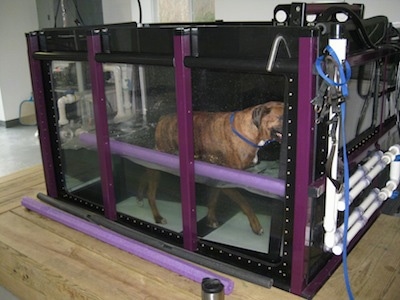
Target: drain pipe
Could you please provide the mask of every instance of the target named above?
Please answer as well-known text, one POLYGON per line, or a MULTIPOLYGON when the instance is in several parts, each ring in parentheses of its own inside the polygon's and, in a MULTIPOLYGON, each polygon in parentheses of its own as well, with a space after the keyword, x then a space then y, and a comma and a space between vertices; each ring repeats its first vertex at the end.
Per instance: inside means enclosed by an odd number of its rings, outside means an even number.
MULTIPOLYGON (((359 180, 354 186, 350 186, 351 190, 349 199, 350 203, 359 195, 384 168, 389 164, 391 164, 391 172, 396 172, 396 167, 392 163, 400 153, 400 145, 393 145, 389 150, 382 155, 380 159, 366 175, 362 179, 361 176, 359 180)), ((399 178, 393 178, 391 174, 390 178, 392 178, 388 184, 387 188, 383 192, 387 194, 396 189, 399 183, 399 178), (393 189, 394 185, 396 187, 393 189)), ((345 207, 344 198, 343 195, 339 200, 337 209, 340 211, 344 211, 345 207)), ((372 158, 372 161, 375 161, 375 158, 372 158)))
POLYGON ((381 191, 379 194, 379 198, 383 200, 383 201, 387 199, 388 198, 392 197, 400 183, 400 146, 396 145, 392 147, 394 151, 395 152, 390 152, 392 153, 397 152, 396 156, 392 159, 392 161, 390 165, 390 179, 386 184, 386 185, 381 191))
MULTIPOLYGON (((381 189, 374 188, 359 206, 355 208, 351 215, 349 217, 348 225, 349 229, 347 235, 347 246, 362 228, 366 225, 368 221, 375 212, 381 206, 383 202, 390 198, 399 196, 396 190, 400 182, 400 145, 394 145, 381 157, 385 164, 390 164, 390 175, 385 187, 381 189)), ((332 249, 332 252, 336 255, 341 255, 344 247, 342 239, 344 232, 344 225, 342 224, 337 230, 335 234, 335 245, 332 249)))
MULTIPOLYGON (((379 189, 374 189, 370 194, 373 200, 370 206, 360 215, 358 211, 359 216, 356 222, 350 227, 349 223, 349 229, 347 232, 347 243, 346 247, 354 238, 357 234, 367 223, 370 218, 379 207, 381 206, 382 202, 377 195, 379 189)), ((340 240, 332 249, 333 254, 338 255, 342 255, 344 247, 342 238, 344 233, 342 228, 342 233, 340 237, 340 240)), ((369 198, 371 197, 366 197, 369 198)))
POLYGON ((353 187, 373 168, 382 157, 384 152, 380 151, 376 151, 369 160, 362 165, 361 164, 358 168, 350 178, 349 181, 349 185, 351 189, 353 187))

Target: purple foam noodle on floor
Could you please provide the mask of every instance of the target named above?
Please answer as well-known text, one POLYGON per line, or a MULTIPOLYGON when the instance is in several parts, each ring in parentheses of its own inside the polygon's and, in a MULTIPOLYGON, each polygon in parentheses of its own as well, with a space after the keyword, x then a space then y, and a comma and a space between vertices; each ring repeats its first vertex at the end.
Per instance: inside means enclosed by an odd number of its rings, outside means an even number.
MULTIPOLYGON (((276 195, 283 197, 285 194, 285 181, 283 180, 260 174, 252 173, 246 171, 233 169, 200 161, 195 161, 195 170, 196 176, 204 177, 233 184, 247 188, 248 187, 259 191, 276 195)), ((179 169, 179 157, 175 155, 170 154, 113 140, 110 140, 110 148, 112 153, 145 161, 150 163, 155 166, 158 165, 167 169, 178 171, 179 169)), ((89 147, 96 147, 96 139, 95 135, 87 133, 82 133, 79 138, 82 143, 89 147)))
POLYGON ((229 279, 183 260, 131 239, 95 224, 89 222, 58 209, 42 203, 34 199, 25 196, 20 203, 25 207, 41 215, 65 225, 71 228, 86 234, 108 244, 153 263, 166 269, 199 283, 206 277, 219 279, 224 286, 224 290, 227 295, 232 293, 234 286, 234 282, 229 279))

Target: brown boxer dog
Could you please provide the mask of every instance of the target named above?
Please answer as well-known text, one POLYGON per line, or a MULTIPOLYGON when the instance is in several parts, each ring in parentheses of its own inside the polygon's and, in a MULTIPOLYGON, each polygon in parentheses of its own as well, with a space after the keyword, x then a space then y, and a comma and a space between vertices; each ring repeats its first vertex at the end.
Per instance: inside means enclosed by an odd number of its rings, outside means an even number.
MULTIPOLYGON (((194 155, 196 159, 236 169, 245 169, 256 163, 259 146, 270 140, 281 141, 282 133, 284 106, 282 102, 272 101, 235 112, 193 112, 194 155)), ((244 214, 248 217, 250 225, 254 233, 263 234, 263 229, 256 215, 246 199, 237 190, 230 188, 213 188, 208 203, 208 226, 215 228, 219 226, 215 213, 217 201, 221 191, 239 205, 244 214)), ((171 114, 161 117, 156 127, 155 136, 156 150, 176 155, 178 151, 178 127, 176 114, 171 114)), ((160 174, 159 170, 148 169, 146 175, 142 177, 138 192, 138 200, 142 201, 146 185, 148 189, 147 196, 155 222, 164 224, 167 222, 158 211, 156 203, 156 195, 160 174)))

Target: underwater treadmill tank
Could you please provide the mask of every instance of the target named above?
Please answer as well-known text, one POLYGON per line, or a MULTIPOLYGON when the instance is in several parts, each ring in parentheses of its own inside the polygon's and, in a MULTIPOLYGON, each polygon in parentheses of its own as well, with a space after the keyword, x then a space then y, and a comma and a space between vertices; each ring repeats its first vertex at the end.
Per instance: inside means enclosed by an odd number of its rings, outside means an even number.
MULTIPOLYGON (((334 269, 341 261, 323 246, 324 192, 325 166, 329 149, 326 119, 318 120, 311 101, 318 94, 319 82, 313 65, 327 43, 327 34, 318 27, 294 16, 286 22, 180 24, 145 24, 139 27, 135 23, 82 27, 47 29, 27 34, 27 39, 48 196, 73 207, 90 210, 123 226, 131 232, 138 232, 184 252, 187 259, 192 252, 194 262, 198 256, 244 271, 248 280, 262 284, 271 280, 275 286, 306 297, 315 293, 327 276, 326 268, 334 269)), ((364 97, 374 97, 380 92, 394 98, 399 53, 391 49, 383 53, 365 56, 350 32, 344 30, 351 46, 348 55, 353 74, 350 82, 351 98, 348 105, 360 111, 356 84, 366 91, 364 97), (381 59, 388 59, 384 69, 380 64, 381 59), (376 78, 385 72, 386 77, 376 78)), ((352 163, 359 164, 377 137, 376 131, 383 128, 392 141, 396 139, 390 130, 397 115, 397 101, 391 109, 382 110, 377 98, 365 111, 364 121, 347 120, 349 154, 352 163), (385 116, 378 121, 376 115, 385 116)), ((306 15, 307 5, 293 4, 276 8, 289 11, 297 5, 306 15)), ((383 175, 376 178, 375 185, 382 185, 383 175)))

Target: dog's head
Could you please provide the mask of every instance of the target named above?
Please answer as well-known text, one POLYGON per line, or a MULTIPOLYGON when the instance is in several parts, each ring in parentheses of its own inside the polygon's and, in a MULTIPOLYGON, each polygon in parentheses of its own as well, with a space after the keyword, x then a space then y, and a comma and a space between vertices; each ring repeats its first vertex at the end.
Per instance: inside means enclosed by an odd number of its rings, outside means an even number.
POLYGON ((254 108, 252 114, 252 118, 254 125, 258 128, 259 138, 260 141, 277 140, 275 141, 281 142, 282 138, 283 123, 284 105, 282 102, 271 101, 264 104, 259 105, 254 108))

